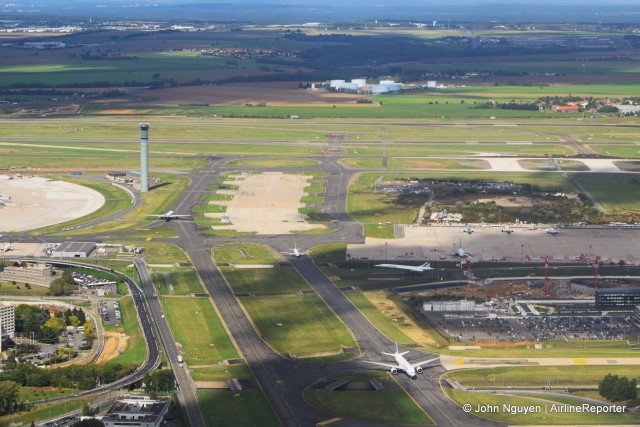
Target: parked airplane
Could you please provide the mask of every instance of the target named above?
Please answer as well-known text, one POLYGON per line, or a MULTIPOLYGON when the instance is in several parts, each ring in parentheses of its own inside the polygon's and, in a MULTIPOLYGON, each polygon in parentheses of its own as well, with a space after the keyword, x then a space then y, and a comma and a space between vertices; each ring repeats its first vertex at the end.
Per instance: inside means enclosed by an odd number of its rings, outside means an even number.
POLYGON ((298 258, 304 255, 307 255, 307 252, 300 251, 297 247, 297 244, 294 244, 294 248, 293 249, 289 249, 289 252, 281 252, 284 254, 298 258))
POLYGON ((555 235, 559 233, 559 231, 554 227, 550 227, 545 230, 548 234, 555 235))
POLYGON ((11 244, 11 242, 4 244, 2 248, 2 252, 7 252, 12 250, 13 248, 11 244))
POLYGON ((469 234, 471 234, 475 231, 473 230, 472 229, 470 224, 466 224, 465 229, 462 231, 469 234))
POLYGON ((424 372, 422 366, 439 359, 438 357, 412 364, 405 359, 404 355, 410 352, 408 351, 400 353, 396 341, 396 349, 395 353, 388 353, 382 352, 383 355, 391 356, 394 357, 396 364, 368 361, 364 361, 371 364, 383 366, 389 369, 393 375, 397 375, 399 371, 402 371, 408 375, 411 379, 415 379, 418 376, 415 374, 424 372))
POLYGON ((507 234, 511 234, 514 230, 510 228, 511 227, 507 225, 506 227, 503 227, 501 231, 507 233, 507 234))
POLYGON ((146 216, 161 218, 159 219, 164 219, 167 221, 169 221, 173 219, 178 219, 184 217, 191 217, 191 215, 183 214, 179 215, 175 214, 173 210, 171 210, 163 214, 157 215, 148 215, 146 216))
POLYGON ((464 249, 462 246, 461 239, 459 245, 457 249, 452 255, 455 256, 462 258, 471 258, 472 254, 464 250, 464 249))
POLYGON ((425 263, 419 266, 413 266, 393 264, 379 264, 374 267, 379 267, 397 269, 406 270, 412 272, 422 272, 434 269, 431 267, 429 262, 425 262, 425 263))

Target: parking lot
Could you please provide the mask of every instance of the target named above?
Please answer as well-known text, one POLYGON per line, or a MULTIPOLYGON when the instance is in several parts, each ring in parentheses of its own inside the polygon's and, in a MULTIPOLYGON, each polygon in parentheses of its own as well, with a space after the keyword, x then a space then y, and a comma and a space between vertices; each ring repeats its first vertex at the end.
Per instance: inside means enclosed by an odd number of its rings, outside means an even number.
POLYGON ((636 337, 638 330, 623 317, 579 316, 544 316, 477 318, 470 315, 464 317, 439 314, 429 314, 429 318, 443 333, 459 342, 482 341, 506 341, 511 342, 553 340, 621 340, 631 337, 636 337))

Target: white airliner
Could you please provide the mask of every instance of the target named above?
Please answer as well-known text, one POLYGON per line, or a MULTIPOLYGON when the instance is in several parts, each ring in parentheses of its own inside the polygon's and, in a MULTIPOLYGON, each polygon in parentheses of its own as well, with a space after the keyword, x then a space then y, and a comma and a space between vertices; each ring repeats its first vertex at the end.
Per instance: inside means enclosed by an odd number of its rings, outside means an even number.
POLYGON ((431 267, 429 262, 425 262, 425 263, 419 266, 413 266, 393 264, 379 264, 374 267, 379 267, 397 269, 405 270, 413 272, 422 272, 434 269, 431 267))
POLYGON ((550 227, 545 230, 547 234, 555 235, 559 233, 559 231, 554 227, 550 227))
POLYGON ((289 252, 281 252, 284 254, 298 258, 304 255, 307 255, 307 252, 304 252, 300 250, 297 248, 297 244, 294 244, 294 248, 293 249, 289 249, 289 252))
POLYGON ((146 216, 161 218, 159 219, 164 219, 167 221, 169 221, 173 219, 178 219, 184 217, 191 217, 191 215, 183 214, 177 215, 179 214, 175 214, 173 210, 171 210, 163 214, 157 215, 148 215, 146 216))
POLYGON ((13 248, 11 244, 11 242, 4 244, 2 248, 2 252, 7 252, 12 250, 13 248))
POLYGON ((470 224, 466 224, 465 229, 462 231, 469 234, 471 234, 475 231, 473 230, 472 229, 470 224))
POLYGON ((408 375, 411 379, 415 379, 418 376, 415 374, 424 372, 422 366, 437 360, 440 358, 438 357, 412 364, 405 359, 404 355, 410 352, 408 351, 400 353, 396 341, 396 349, 395 353, 387 353, 383 352, 382 354, 394 357, 396 364, 368 361, 364 362, 381 366, 388 368, 393 375, 397 375, 399 371, 402 371, 408 375))
POLYGON ((506 227, 502 228, 502 230, 501 231, 508 234, 511 234, 514 230, 507 225, 506 227))
POLYGON ((461 258, 471 258, 472 256, 472 254, 464 250, 464 249, 462 246, 461 239, 458 247, 452 255, 461 258))

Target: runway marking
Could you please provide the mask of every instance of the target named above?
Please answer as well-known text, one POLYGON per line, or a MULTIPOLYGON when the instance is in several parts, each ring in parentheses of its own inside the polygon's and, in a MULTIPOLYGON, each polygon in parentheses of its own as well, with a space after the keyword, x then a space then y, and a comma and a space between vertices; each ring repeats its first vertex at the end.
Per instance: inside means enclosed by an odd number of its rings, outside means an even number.
POLYGON ((150 241, 154 238, 151 237, 148 237, 144 240, 149 241, 150 241))
POLYGON ((584 358, 574 358, 573 361, 574 364, 577 365, 587 365, 587 360, 584 358))
POLYGON ((455 363, 457 364, 455 365, 460 365, 460 366, 464 365, 464 360, 460 358, 456 358, 455 363))
POLYGON ((316 426, 324 426, 329 425, 342 420, 342 418, 340 418, 336 417, 328 420, 317 423, 316 426))

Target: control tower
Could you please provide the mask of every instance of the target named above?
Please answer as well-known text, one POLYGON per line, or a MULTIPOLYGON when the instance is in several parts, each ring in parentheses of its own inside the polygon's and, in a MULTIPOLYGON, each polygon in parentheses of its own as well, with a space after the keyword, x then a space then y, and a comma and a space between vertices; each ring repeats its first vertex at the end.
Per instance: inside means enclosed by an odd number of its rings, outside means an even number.
POLYGON ((148 137, 149 123, 141 123, 140 126, 140 192, 149 192, 148 177, 148 137))

